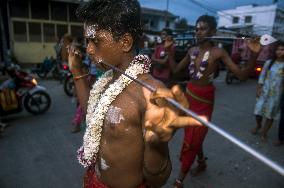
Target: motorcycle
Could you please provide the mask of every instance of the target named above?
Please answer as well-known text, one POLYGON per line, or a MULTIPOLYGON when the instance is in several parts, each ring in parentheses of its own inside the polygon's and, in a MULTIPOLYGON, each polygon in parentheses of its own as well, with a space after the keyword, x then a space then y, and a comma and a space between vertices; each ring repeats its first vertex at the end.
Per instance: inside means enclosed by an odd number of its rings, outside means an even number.
POLYGON ((238 80, 239 82, 239 79, 229 70, 227 70, 226 76, 225 80, 226 84, 232 84, 233 82, 233 80, 238 80))
MULTIPOLYGON (((234 80, 240 82, 244 82, 242 81, 236 76, 228 69, 226 73, 225 81, 228 85, 233 83, 234 80)), ((245 63, 244 62, 240 62, 242 63, 238 64, 239 68, 243 69, 245 67, 245 63)))
POLYGON ((68 70, 67 74, 66 72, 66 77, 64 78, 63 85, 64 92, 69 96, 71 97, 74 96, 75 89, 75 85, 74 82, 73 77, 70 71, 68 70))
POLYGON ((33 115, 37 115, 45 113, 50 108, 51 102, 51 98, 47 92, 45 87, 38 85, 36 79, 31 76, 27 73, 16 66, 12 65, 5 70, 11 78, 7 80, 0 86, 0 115, 7 115, 14 114, 20 112, 24 109, 33 115))
POLYGON ((50 73, 51 73, 53 78, 57 80, 63 80, 64 72, 64 66, 66 66, 66 63, 63 63, 59 60, 55 60, 46 58, 40 67, 33 69, 32 68, 32 73, 36 73, 40 78, 46 78, 49 72, 50 73))

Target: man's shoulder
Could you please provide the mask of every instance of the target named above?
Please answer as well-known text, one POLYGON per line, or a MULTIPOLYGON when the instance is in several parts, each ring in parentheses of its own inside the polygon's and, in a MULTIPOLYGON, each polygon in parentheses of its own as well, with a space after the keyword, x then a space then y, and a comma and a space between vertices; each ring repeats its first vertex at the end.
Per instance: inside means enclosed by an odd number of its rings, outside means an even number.
POLYGON ((142 81, 147 84, 155 88, 160 87, 165 87, 165 85, 159 80, 155 79, 152 75, 148 74, 142 74, 144 75, 140 75, 139 78, 142 81))
POLYGON ((211 51, 211 54, 218 58, 225 54, 227 54, 227 52, 222 48, 217 47, 213 47, 211 51))

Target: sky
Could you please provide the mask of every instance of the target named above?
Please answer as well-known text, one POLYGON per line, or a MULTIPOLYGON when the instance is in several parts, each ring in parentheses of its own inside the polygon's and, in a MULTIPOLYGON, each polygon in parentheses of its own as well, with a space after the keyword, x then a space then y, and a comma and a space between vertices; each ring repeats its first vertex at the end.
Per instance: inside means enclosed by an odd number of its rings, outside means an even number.
MULTIPOLYGON (((139 0, 140 3, 142 7, 152 8, 156 9, 165 10, 167 9, 167 1, 169 2, 168 5, 168 10, 172 13, 178 16, 180 16, 180 18, 186 18, 188 22, 190 25, 194 25, 195 22, 197 18, 201 15, 205 14, 212 15, 216 15, 217 11, 226 9, 230 9, 234 8, 238 6, 253 4, 264 5, 271 5, 273 1, 274 0, 139 0), (196 4, 198 4, 202 5, 200 6, 196 4)), ((278 0, 280 6, 284 8, 284 0, 278 0)))

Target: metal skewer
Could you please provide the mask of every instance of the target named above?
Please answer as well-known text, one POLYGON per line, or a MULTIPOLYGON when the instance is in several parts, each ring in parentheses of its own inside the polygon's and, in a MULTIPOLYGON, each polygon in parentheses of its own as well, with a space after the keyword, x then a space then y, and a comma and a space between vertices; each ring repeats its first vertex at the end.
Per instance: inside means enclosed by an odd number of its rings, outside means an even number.
MULTIPOLYGON (((284 176, 284 168, 278 164, 269 159, 265 156, 247 145, 222 129, 210 122, 208 122, 202 119, 194 112, 190 110, 185 108, 172 98, 165 98, 165 100, 188 115, 194 118, 201 123, 207 126, 227 139, 241 148, 249 153, 256 158, 277 172, 281 175, 284 176)), ((128 75, 123 71, 116 67, 108 63, 101 61, 97 62, 105 65, 122 74, 132 80, 141 85, 147 89, 152 92, 154 92, 158 89, 138 79, 136 79, 128 75)))
MULTIPOLYGON (((235 40, 236 39, 240 39, 244 40, 245 39, 250 39, 250 37, 232 37, 218 36, 214 36, 210 37, 204 37, 202 38, 211 39, 230 39, 235 40)), ((198 37, 192 36, 188 36, 190 37, 184 37, 186 38, 191 39, 195 39, 198 37)))

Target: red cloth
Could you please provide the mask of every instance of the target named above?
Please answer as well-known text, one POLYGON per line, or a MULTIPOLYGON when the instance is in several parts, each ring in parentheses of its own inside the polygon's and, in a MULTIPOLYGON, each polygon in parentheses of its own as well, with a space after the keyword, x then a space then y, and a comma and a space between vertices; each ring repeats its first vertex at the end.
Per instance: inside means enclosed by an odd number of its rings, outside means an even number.
MULTIPOLYGON (((98 179, 95 172, 95 168, 94 167, 90 167, 86 172, 84 176, 83 184, 83 188, 110 188, 98 179)), ((147 187, 143 184, 138 187, 139 188, 145 188, 147 187)))
MULTIPOLYGON (((182 164, 182 172, 185 174, 189 171, 194 161, 196 156, 200 151, 202 147, 202 144, 208 131, 208 127, 203 126, 203 127, 196 126, 196 127, 189 126, 184 129, 184 140, 181 152, 180 159, 180 160, 182 164)), ((211 104, 203 102, 187 94, 187 98, 190 106, 189 109, 200 115, 206 116, 211 121, 212 111, 213 113, 214 101, 215 88, 213 85, 205 86, 196 86, 191 83, 187 84, 187 88, 190 92, 199 97, 203 99, 205 99, 211 102, 211 104)))
MULTIPOLYGON (((171 70, 169 66, 169 63, 175 63, 173 62, 167 61, 165 65, 166 66, 162 68, 158 68, 153 65, 153 76, 158 79, 165 82, 168 81, 171 75, 171 70)), ((159 45, 155 48, 154 54, 153 54, 156 59, 161 59, 165 58, 168 53, 174 54, 175 52, 175 47, 173 44, 168 50, 164 48, 164 43, 163 43, 159 45)))

